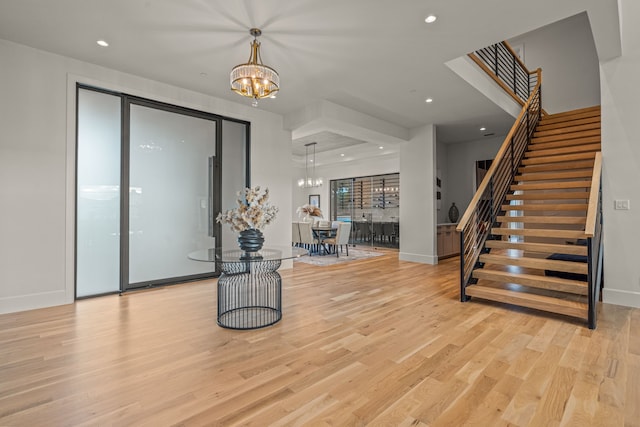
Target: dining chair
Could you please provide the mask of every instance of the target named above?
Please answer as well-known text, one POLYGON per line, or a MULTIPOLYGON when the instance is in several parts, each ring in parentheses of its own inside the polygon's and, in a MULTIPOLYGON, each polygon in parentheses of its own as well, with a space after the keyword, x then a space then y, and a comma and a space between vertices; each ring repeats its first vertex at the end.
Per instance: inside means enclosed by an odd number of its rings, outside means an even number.
POLYGON ((300 241, 302 245, 310 249, 310 254, 313 252, 317 252, 319 241, 318 239, 314 237, 312 227, 312 222, 300 222, 299 225, 300 237, 300 241))
POLYGON ((359 238, 360 241, 369 241, 370 235, 370 228, 369 223, 360 221, 356 222, 355 221, 356 238, 360 237, 359 238))
POLYGON ((331 226, 331 222, 326 220, 319 220, 318 223, 318 227, 327 228, 331 226))
POLYGON ((374 241, 377 240, 382 241, 383 239, 383 227, 381 222, 373 222, 373 224, 372 237, 374 241))
POLYGON ((300 227, 299 222, 292 222, 292 245, 295 246, 299 246, 301 243, 300 231, 300 227))
POLYGON ((349 255, 348 248, 349 239, 351 230, 351 223, 347 222, 341 222, 337 230, 336 236, 332 238, 328 238, 323 240, 323 244, 332 246, 335 251, 337 257, 339 257, 339 250, 342 250, 342 246, 346 246, 346 252, 347 256, 349 255))
POLYGON ((395 232, 394 223, 390 222, 384 222, 382 225, 382 230, 383 238, 388 240, 390 242, 395 242, 395 232))

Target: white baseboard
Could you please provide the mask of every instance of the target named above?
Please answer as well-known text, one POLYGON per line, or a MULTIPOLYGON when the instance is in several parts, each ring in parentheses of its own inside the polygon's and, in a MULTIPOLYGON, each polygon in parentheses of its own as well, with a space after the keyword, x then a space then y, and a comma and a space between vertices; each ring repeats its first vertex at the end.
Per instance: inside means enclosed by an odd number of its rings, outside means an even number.
POLYGON ((399 260, 426 264, 435 265, 439 262, 437 256, 424 255, 420 254, 414 254, 403 252, 399 252, 399 260))
POLYGON ((622 290, 612 289, 607 289, 605 284, 605 288, 603 290, 603 302, 606 303, 623 306, 630 307, 640 308, 640 292, 635 292, 622 290))
POLYGON ((10 313, 48 307, 73 303, 73 298, 68 299, 64 290, 60 290, 58 291, 54 291, 42 293, 0 298, 0 314, 10 313))

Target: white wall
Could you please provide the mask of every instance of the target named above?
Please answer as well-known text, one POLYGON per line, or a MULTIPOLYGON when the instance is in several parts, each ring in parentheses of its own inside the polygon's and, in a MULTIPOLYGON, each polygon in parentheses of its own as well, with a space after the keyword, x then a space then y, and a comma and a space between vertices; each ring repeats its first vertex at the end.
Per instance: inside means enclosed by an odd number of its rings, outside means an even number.
POLYGON ((509 40, 511 46, 524 45, 525 63, 530 72, 540 67, 543 71, 542 92, 543 108, 550 113, 566 111, 600 104, 600 83, 598 69, 598 58, 588 18, 585 12, 509 40))
POLYGON ((445 185, 447 190, 444 195, 443 204, 443 211, 440 216, 444 215, 445 220, 441 222, 449 222, 448 215, 448 211, 452 203, 455 203, 462 217, 475 192, 475 162, 481 160, 493 159, 504 141, 505 136, 488 137, 474 141, 463 143, 447 144, 446 179, 445 185))
POLYGON ((436 133, 434 124, 411 130, 411 140, 401 143, 400 156, 401 173, 400 178, 400 250, 399 259, 430 264, 437 264, 436 239, 435 175, 436 157, 436 133))
POLYGON ((0 144, 0 236, 0 313, 71 303, 74 298, 73 277, 75 128, 75 81, 81 82, 252 122, 252 183, 271 188, 272 202, 281 208, 276 222, 268 227, 265 234, 268 243, 290 245, 291 197, 291 152, 291 133, 282 129, 282 117, 238 103, 234 103, 61 56, 0 40, 0 59, 2 74, 0 81, 0 126, 2 130, 0 144))
POLYGON ((620 0, 622 15, 622 42, 623 56, 600 64, 602 105, 603 197, 603 204, 605 280, 603 298, 605 302, 628 306, 640 307, 640 271, 638 267, 640 234, 640 187, 637 182, 640 169, 640 104, 638 100, 637 81, 640 74, 640 4, 637 0, 620 0), (623 211, 613 209, 615 199, 630 200, 631 210, 623 211))

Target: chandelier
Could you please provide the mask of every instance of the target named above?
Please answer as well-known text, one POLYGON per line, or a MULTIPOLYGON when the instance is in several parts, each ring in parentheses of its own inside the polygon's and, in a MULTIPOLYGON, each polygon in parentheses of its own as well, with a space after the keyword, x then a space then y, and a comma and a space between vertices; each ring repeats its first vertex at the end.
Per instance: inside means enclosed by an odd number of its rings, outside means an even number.
POLYGON ((316 178, 316 160, 315 156, 316 152, 316 142, 313 142, 305 144, 305 177, 298 180, 298 186, 304 188, 309 188, 318 187, 322 186, 323 182, 322 178, 316 178), (312 173, 313 174, 309 175, 309 165, 310 161, 312 164, 312 173), (309 159, 309 152, 310 146, 312 149, 312 159, 309 159))
POLYGON ((255 38, 251 44, 251 53, 247 63, 238 65, 233 68, 230 74, 230 79, 231 89, 238 94, 246 97, 253 98, 252 106, 257 107, 259 98, 274 97, 279 90, 279 76, 276 70, 263 64, 260 54, 260 43, 256 40, 262 33, 260 29, 256 28, 252 28, 249 33, 255 38))

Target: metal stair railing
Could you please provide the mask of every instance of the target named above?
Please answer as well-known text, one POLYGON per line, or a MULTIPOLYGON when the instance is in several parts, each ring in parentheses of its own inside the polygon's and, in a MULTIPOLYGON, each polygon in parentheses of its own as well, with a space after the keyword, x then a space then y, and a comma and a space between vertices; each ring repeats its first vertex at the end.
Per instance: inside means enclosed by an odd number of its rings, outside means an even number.
POLYGON ((460 276, 460 298, 463 302, 468 299, 465 292, 484 246, 504 202, 505 198, 532 136, 542 114, 541 103, 541 70, 538 68, 535 86, 519 115, 498 152, 492 164, 456 228, 460 235, 460 276))
POLYGON ((512 48, 506 41, 504 41, 476 51, 467 55, 490 76, 508 93, 519 103, 523 106, 529 98, 537 83, 539 75, 536 71, 529 71, 525 65, 512 48))

